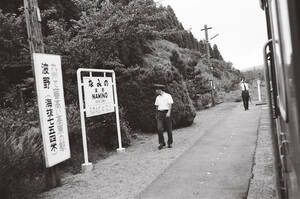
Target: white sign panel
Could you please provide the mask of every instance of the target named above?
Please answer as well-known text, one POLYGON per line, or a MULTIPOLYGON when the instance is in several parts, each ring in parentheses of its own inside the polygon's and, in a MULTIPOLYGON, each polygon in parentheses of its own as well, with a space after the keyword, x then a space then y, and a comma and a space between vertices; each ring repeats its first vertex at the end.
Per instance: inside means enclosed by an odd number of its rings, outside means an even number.
POLYGON ((55 165, 69 158, 70 158, 70 151, 65 107, 63 87, 61 65, 61 59, 59 55, 54 55, 34 53, 33 55, 35 72, 36 85, 38 101, 40 120, 41 129, 42 133, 45 157, 46 167, 50 167, 55 165))
POLYGON ((114 102, 112 78, 110 77, 83 77, 84 94, 85 104, 86 113, 86 117, 90 117, 107 113, 114 112, 114 102))

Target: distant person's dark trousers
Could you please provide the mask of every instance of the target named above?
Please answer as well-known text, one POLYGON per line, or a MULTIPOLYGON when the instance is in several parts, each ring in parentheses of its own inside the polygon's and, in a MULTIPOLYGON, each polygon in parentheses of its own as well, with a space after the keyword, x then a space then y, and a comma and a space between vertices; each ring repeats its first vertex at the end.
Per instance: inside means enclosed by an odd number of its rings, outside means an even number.
POLYGON ((249 108, 249 92, 247 91, 242 91, 242 95, 243 103, 245 110, 248 110, 249 108))
POLYGON ((172 130, 172 121, 171 116, 166 118, 167 110, 165 111, 158 111, 156 117, 157 123, 158 137, 160 146, 161 145, 165 145, 164 137, 163 135, 164 129, 166 129, 168 134, 168 145, 171 145, 173 143, 172 130))

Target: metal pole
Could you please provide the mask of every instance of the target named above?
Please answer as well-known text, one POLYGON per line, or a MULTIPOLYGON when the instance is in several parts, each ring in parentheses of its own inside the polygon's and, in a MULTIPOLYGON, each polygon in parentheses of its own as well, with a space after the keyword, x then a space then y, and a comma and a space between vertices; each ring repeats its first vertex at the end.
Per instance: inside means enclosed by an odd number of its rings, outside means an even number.
POLYGON ((91 165, 93 164, 88 161, 88 151, 87 144, 86 131, 85 120, 85 116, 84 114, 85 110, 83 102, 82 88, 81 73, 81 69, 78 69, 77 72, 78 93, 79 98, 80 110, 81 123, 82 135, 83 146, 84 156, 84 162, 82 165, 82 172, 84 172, 91 171, 93 166, 91 165))
POLYGON ((116 83, 115 72, 113 72, 113 84, 115 100, 115 108, 116 118, 117 128, 118 140, 119 148, 116 150, 119 152, 124 152, 125 150, 126 149, 122 147, 121 132, 120 126, 119 113, 118 100, 116 87, 116 83))

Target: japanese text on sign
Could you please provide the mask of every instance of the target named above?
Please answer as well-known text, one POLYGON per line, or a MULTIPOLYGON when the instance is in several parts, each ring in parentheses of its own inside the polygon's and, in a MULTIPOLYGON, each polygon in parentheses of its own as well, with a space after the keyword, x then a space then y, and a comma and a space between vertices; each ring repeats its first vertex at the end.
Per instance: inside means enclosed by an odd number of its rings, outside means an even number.
POLYGON ((110 77, 83 77, 84 93, 85 98, 86 116, 88 117, 114 112, 114 108, 113 89, 112 78, 110 77))
POLYGON ((70 151, 68 134, 67 127, 67 123, 64 99, 62 77, 60 56, 54 55, 34 53, 33 57, 34 59, 34 63, 36 82, 37 93, 41 128, 42 133, 45 157, 46 163, 46 167, 50 167, 55 165, 69 158, 70 158, 70 151))

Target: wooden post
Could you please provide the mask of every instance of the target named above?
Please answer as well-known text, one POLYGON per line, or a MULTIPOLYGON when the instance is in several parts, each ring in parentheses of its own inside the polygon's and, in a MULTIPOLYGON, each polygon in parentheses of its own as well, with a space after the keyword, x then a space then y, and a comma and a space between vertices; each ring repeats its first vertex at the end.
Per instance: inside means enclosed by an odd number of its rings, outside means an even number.
MULTIPOLYGON (((209 41, 208 30, 213 28, 211 27, 207 27, 207 25, 205 24, 203 29, 201 29, 201 31, 205 31, 205 33, 206 47, 207 53, 208 67, 212 67, 209 65, 211 64, 210 61, 210 56, 209 41)), ((215 104, 214 95, 213 78, 213 73, 210 81, 211 87, 211 94, 212 106, 216 105, 215 104)), ((211 72, 213 72, 213 69, 211 69, 211 72)))
POLYGON ((205 35, 206 45, 207 54, 208 62, 210 60, 210 56, 209 43, 208 30, 213 28, 211 27, 207 27, 207 25, 204 25, 204 29, 201 29, 201 31, 205 31, 205 35))
MULTIPOLYGON (((40 11, 39 9, 37 0, 24 0, 24 6, 26 21, 26 25, 29 45, 31 57, 31 62, 34 80, 35 78, 34 72, 33 53, 44 53, 44 46, 42 33, 41 28, 41 18, 40 11)), ((55 166, 47 169, 46 172, 46 186, 49 188, 53 188, 60 185, 60 178, 58 174, 58 170, 57 165, 55 166)))
MULTIPOLYGON (((44 46, 41 29, 41 24, 40 9, 39 11, 37 0, 24 0, 24 5, 26 21, 27 32, 28 34, 28 39, 30 50, 31 56, 31 58, 33 53, 44 53, 44 46)), ((34 67, 33 65, 32 63, 32 67, 34 67)))

